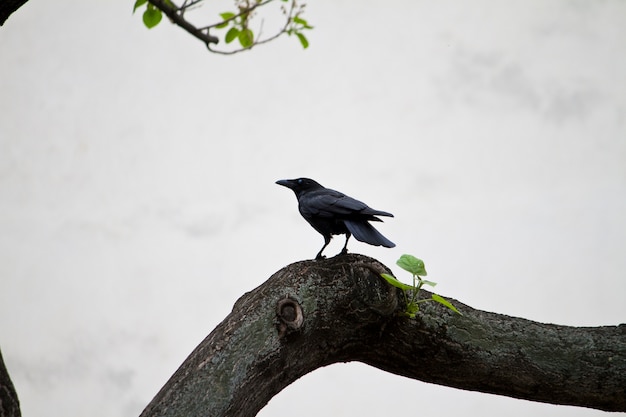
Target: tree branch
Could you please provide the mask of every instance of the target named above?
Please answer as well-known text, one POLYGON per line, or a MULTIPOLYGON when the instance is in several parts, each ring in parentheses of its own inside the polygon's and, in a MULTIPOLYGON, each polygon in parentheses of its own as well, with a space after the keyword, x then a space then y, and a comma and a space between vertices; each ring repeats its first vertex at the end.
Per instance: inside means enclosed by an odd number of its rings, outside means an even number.
POLYGON ((0 26, 2 26, 11 14, 16 11, 24 4, 29 0, 4 0, 0 2, 0 26))
POLYGON ((0 417, 20 417, 21 415, 18 397, 3 360, 1 352, 0 353, 0 417))
MULTIPOLYGON (((213 48, 207 44, 207 48, 214 53, 224 55, 232 55, 243 51, 250 50, 255 46, 267 43, 279 37, 287 32, 295 11, 296 3, 292 1, 288 12, 286 12, 286 19, 285 23, 279 31, 270 37, 260 40, 261 33, 259 31, 257 40, 254 41, 252 45, 246 48, 232 50, 230 51, 221 51, 213 48)), ((224 20, 224 21, 208 27, 213 27, 222 23, 231 21, 245 13, 250 13, 259 7, 261 7, 269 3, 274 0, 266 0, 255 4, 249 9, 247 9, 229 19, 224 20)))
POLYGON ((185 19, 182 14, 179 13, 177 9, 170 6, 167 0, 147 0, 152 4, 163 12, 174 23, 182 28, 193 36, 202 41, 208 48, 211 43, 217 44, 220 40, 217 37, 210 35, 208 29, 204 30, 199 29, 185 19))
POLYGON ((455 301, 463 316, 457 315, 436 303, 424 303, 415 321, 398 315, 404 301, 401 292, 380 279, 379 272, 390 272, 375 260, 359 255, 347 255, 321 261, 303 261, 285 267, 256 289, 242 296, 236 303, 230 315, 195 349, 142 413, 142 417, 171 416, 254 416, 272 397, 298 378, 320 367, 337 362, 359 361, 392 373, 437 384, 535 401, 595 408, 610 411, 626 411, 626 325, 582 328, 545 324, 473 309, 455 301))

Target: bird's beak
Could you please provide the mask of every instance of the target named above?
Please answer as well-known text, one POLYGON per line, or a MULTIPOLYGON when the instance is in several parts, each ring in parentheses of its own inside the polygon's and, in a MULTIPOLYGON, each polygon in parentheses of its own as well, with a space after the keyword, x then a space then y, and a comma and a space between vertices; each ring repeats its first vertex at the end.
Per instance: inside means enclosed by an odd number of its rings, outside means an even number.
POLYGON ((280 180, 276 181, 276 184, 284 186, 288 188, 293 189, 294 185, 294 180, 280 180))

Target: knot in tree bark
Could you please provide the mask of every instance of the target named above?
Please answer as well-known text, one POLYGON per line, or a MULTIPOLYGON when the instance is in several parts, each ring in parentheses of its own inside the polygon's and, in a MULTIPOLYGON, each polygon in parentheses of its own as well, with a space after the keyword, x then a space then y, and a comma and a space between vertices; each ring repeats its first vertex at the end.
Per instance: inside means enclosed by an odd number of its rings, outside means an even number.
POLYGON ((304 317, 302 309, 298 301, 291 297, 286 296, 277 302, 276 309, 276 313, 279 320, 278 327, 279 338, 282 338, 288 334, 299 330, 302 326, 304 322, 304 317))

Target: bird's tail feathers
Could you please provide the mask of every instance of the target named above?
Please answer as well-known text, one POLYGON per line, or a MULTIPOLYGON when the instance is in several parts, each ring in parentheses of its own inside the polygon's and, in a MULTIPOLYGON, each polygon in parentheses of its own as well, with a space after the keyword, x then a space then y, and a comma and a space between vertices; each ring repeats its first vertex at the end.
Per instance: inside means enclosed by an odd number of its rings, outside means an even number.
MULTIPOLYGON (((360 210, 360 214, 372 215, 374 216, 376 215, 390 217, 394 217, 394 215, 390 213, 383 211, 373 209, 369 207, 367 207, 367 208, 361 211, 360 210)), ((382 221, 379 218, 378 221, 382 221)))
POLYGON ((355 222, 347 220, 343 220, 348 230, 357 240, 376 246, 382 246, 390 248, 395 247, 395 244, 386 238, 371 225, 366 222, 355 222))

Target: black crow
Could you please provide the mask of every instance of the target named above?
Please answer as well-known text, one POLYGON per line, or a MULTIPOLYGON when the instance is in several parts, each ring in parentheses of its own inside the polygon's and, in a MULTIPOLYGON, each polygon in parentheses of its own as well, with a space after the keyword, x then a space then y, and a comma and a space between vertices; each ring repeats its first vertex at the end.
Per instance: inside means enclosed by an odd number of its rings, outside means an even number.
POLYGON ((316 259, 323 259, 322 253, 331 240, 332 235, 346 234, 345 244, 341 252, 343 254, 347 253, 347 244, 351 234, 358 240, 376 246, 382 246, 390 248, 395 247, 395 244, 387 239, 372 226, 368 221, 382 221, 375 215, 393 217, 390 213, 372 209, 362 202, 352 198, 340 192, 326 188, 310 178, 297 178, 299 179, 280 180, 275 183, 293 190, 296 196, 300 213, 310 225, 324 237, 324 245, 316 256, 316 259))

